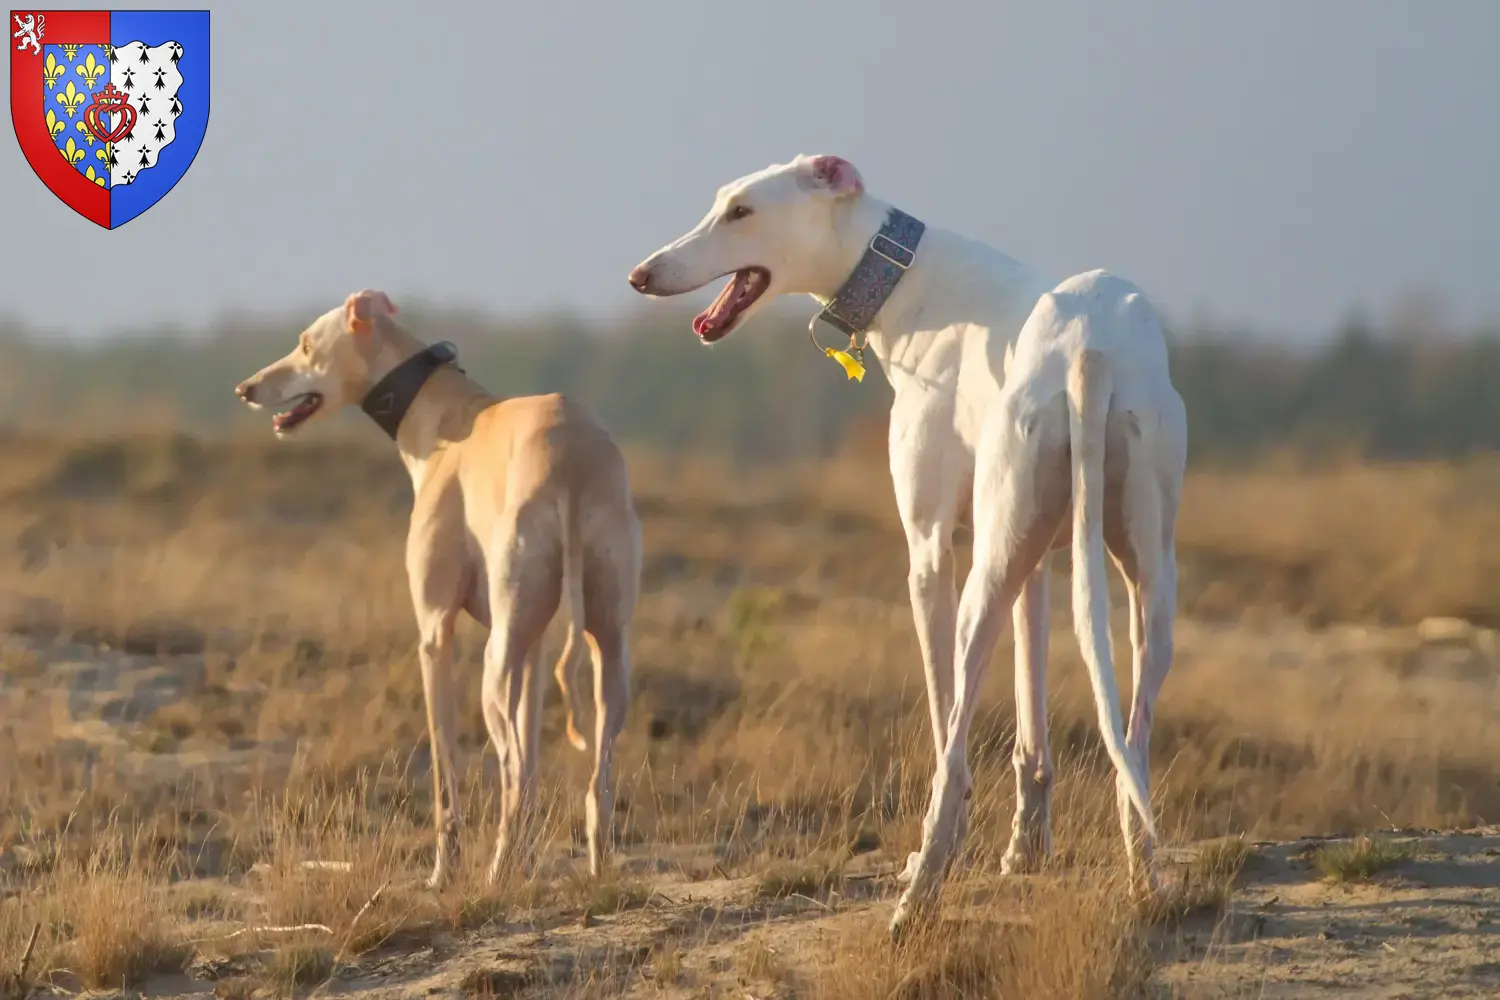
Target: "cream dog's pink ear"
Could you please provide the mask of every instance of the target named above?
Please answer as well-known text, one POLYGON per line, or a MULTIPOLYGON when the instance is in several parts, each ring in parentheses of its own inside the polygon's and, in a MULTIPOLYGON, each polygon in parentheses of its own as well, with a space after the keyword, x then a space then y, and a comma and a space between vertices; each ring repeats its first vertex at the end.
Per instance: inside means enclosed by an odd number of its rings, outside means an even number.
POLYGON ((345 317, 348 330, 352 333, 363 333, 371 328, 377 311, 390 316, 398 311, 385 292, 369 289, 365 289, 349 296, 345 304, 345 317))

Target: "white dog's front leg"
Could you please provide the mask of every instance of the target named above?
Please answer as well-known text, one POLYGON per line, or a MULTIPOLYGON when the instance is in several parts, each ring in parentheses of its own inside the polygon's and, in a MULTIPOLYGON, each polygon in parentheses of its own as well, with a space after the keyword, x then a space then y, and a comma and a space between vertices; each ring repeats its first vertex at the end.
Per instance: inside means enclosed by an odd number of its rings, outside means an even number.
MULTIPOLYGON (((925 400, 906 404, 899 400, 891 415, 890 460, 898 507, 909 546, 909 593, 928 695, 929 717, 937 765, 942 766, 954 699, 954 632, 958 610, 952 542, 964 485, 970 481, 970 458, 951 431, 951 414, 925 400)), ((898 881, 909 882, 918 862, 918 852, 911 853, 898 881)))
POLYGON ((918 529, 909 547, 909 592, 927 686, 930 722, 936 755, 940 761, 946 747, 948 723, 954 701, 953 657, 953 638, 956 616, 955 569, 951 541, 952 524, 941 524, 918 529))
POLYGON ((965 586, 956 629, 961 658, 956 697, 945 749, 934 776, 929 805, 924 821, 922 846, 908 866, 908 881, 890 925, 891 934, 898 937, 908 922, 931 904, 966 832, 968 803, 972 790, 972 777, 966 758, 968 736, 980 686, 1002 626, 1004 614, 1014 600, 1023 578, 1015 573, 1016 546, 1012 543, 995 553, 981 552, 976 539, 976 561, 965 586))
POLYGON ((928 691, 930 725, 937 759, 942 760, 954 695, 953 660, 957 600, 952 538, 962 500, 961 492, 970 480, 972 460, 951 431, 951 414, 920 401, 907 405, 898 404, 891 414, 890 463, 897 503, 908 544, 909 564, 909 592, 928 691))
MULTIPOLYGON (((947 732, 954 701, 953 649, 956 620, 955 570, 951 544, 951 526, 928 528, 926 536, 915 532, 910 551, 909 590, 927 687, 930 721, 939 770, 943 767, 947 740, 947 732)), ((912 852, 897 880, 905 884, 912 878, 919 862, 919 852, 912 852)))

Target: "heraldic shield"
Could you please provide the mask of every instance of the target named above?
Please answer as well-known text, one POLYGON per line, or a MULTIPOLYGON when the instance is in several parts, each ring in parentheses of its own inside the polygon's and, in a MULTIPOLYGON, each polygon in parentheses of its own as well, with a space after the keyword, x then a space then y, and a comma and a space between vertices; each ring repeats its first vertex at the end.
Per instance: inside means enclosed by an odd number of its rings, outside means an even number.
POLYGON ((119 227, 158 203, 188 171, 204 140, 209 112, 210 31, 208 11, 11 11, 11 112, 15 132, 27 161, 44 185, 77 213, 108 230, 119 227))

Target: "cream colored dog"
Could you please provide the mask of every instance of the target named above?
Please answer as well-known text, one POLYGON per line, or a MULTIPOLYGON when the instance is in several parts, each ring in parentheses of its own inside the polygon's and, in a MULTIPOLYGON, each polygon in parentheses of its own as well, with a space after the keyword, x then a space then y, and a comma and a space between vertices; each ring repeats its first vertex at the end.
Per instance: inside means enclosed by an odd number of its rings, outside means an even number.
POLYGON ((253 407, 275 410, 273 428, 282 437, 318 415, 357 403, 394 439, 413 484, 414 500, 407 542, 407 568, 420 634, 420 656, 432 748, 438 852, 429 885, 445 883, 458 857, 460 815, 455 755, 455 718, 459 702, 453 676, 453 632, 461 610, 491 630, 484 656, 482 711, 501 766, 501 815, 490 881, 511 862, 528 872, 533 856, 535 830, 525 829, 539 760, 540 711, 545 684, 534 667, 538 643, 565 594, 570 632, 555 672, 568 706, 568 738, 581 750, 588 749, 574 722, 579 707, 568 685, 581 631, 593 656, 595 696, 594 769, 586 800, 590 871, 598 876, 608 852, 613 799, 612 754, 625 717, 629 688, 628 629, 638 597, 642 544, 624 461, 607 430, 574 402, 558 394, 500 400, 455 368, 451 345, 424 346, 390 319, 396 309, 382 292, 364 290, 318 318, 300 336, 296 349, 239 385, 235 392, 253 407))

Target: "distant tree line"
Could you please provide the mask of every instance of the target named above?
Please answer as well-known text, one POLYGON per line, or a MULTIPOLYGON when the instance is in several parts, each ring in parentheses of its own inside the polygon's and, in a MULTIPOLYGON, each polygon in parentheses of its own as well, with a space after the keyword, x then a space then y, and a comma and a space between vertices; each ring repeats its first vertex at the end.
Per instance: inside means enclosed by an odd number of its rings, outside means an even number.
MULTIPOLYGON (((412 305, 402 310, 410 329, 429 340, 448 339, 458 344, 464 368, 498 394, 567 391, 599 413, 622 439, 666 448, 720 450, 747 461, 777 461, 831 454, 860 429, 877 428, 892 394, 878 370, 857 384, 807 343, 805 310, 772 311, 711 350, 695 342, 685 312, 660 305, 610 325, 561 318, 512 322, 412 305)), ((1500 330, 1472 332, 1461 337, 1413 328, 1381 329, 1357 318, 1315 346, 1301 347, 1220 331, 1174 331, 1172 374, 1188 405, 1194 462, 1239 463, 1277 454, 1340 454, 1374 459, 1451 458, 1500 447, 1500 330)), ((235 382, 291 348, 304 318, 235 320, 205 331, 137 332, 95 342, 46 341, 14 326, 0 326, 0 423, 12 426, 128 427, 133 423, 168 423, 199 434, 265 423, 233 398, 235 382)))

